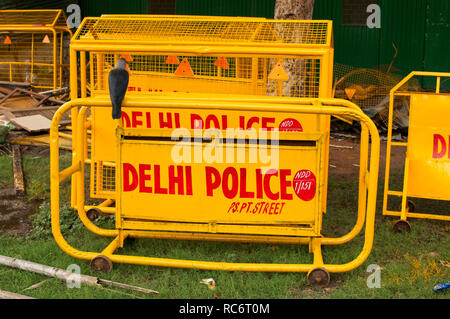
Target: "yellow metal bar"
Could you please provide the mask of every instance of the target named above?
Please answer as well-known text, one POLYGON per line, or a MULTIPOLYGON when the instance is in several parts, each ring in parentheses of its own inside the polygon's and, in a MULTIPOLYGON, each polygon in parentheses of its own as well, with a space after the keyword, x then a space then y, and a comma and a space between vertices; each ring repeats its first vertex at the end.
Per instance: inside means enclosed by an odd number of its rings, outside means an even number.
POLYGON ((53 38, 53 61, 53 89, 56 89, 57 87, 57 34, 55 30, 53 29, 52 28, 53 38))
POLYGON ((96 206, 86 205, 88 206, 84 206, 84 210, 87 211, 94 208, 99 209, 102 213, 111 214, 115 214, 116 212, 116 208, 112 207, 105 207, 98 205, 100 206, 96 206))
POLYGON ((409 143, 403 142, 391 142, 391 146, 407 146, 408 144, 409 143))
MULTIPOLYGON (((174 53, 182 55, 186 54, 205 55, 228 55, 232 54, 263 55, 288 56, 299 56, 299 48, 281 47, 277 46, 256 48, 252 46, 218 46, 207 47, 200 45, 184 45, 181 43, 150 43, 146 45, 136 43, 124 40, 119 46, 116 41, 102 41, 94 42, 75 40, 71 40, 71 48, 78 50, 93 51, 100 51, 113 53, 116 52, 123 52, 127 46, 132 46, 134 52, 144 52, 148 53, 152 52, 163 55, 174 53), (168 45, 162 52, 162 45, 168 45)), ((321 57, 320 56, 328 53, 328 49, 308 48, 301 50, 301 55, 321 57)))
MULTIPOLYGON (((80 56, 80 80, 82 84, 86 83, 86 74, 87 76, 86 67, 86 53, 85 51, 81 51, 79 52, 80 56)), ((83 98, 87 97, 86 86, 87 85, 80 85, 81 93, 81 98, 83 98)))
POLYGON ((403 195, 403 192, 401 191, 391 191, 393 190, 387 192, 388 195, 401 196, 403 195))
POLYGON ((62 31, 60 34, 60 47, 59 51, 60 55, 59 66, 59 87, 62 87, 62 79, 63 71, 62 73, 63 63, 63 38, 64 34, 62 31))
POLYGON ((401 206, 401 218, 402 220, 406 220, 407 205, 407 199, 408 183, 409 163, 409 159, 407 155, 405 162, 404 176, 403 183, 402 201, 401 206))
POLYGON ((314 268, 320 267, 324 265, 321 249, 321 238, 312 238, 310 243, 311 247, 310 249, 313 254, 313 262, 314 268))
MULTIPOLYGON (((78 86, 77 53, 74 49, 70 48, 70 97, 72 101, 78 98, 78 86)), ((76 159, 76 144, 77 128, 76 128, 78 109, 74 107, 75 108, 71 108, 72 136, 75 136, 72 140, 72 163, 75 163, 76 159)), ((76 175, 71 178, 71 207, 75 209, 76 203, 76 180, 77 176, 76 175)))
MULTIPOLYGON (((417 213, 406 212, 406 217, 416 218, 423 219, 428 219, 439 220, 450 221, 450 216, 446 215, 435 214, 421 213, 415 212, 417 213)), ((393 211, 387 210, 384 215, 392 216, 396 216, 401 217, 401 212, 397 211, 393 211)))
POLYGON ((258 58, 256 57, 252 57, 252 62, 251 66, 252 68, 252 73, 251 78, 252 76, 253 90, 254 94, 257 94, 258 80, 258 58))
POLYGON ((72 175, 76 172, 80 170, 81 166, 81 163, 79 162, 73 165, 72 165, 59 173, 59 182, 61 182, 72 175))
POLYGON ((37 63, 27 62, 22 62, 12 61, 8 62, 4 61, 0 61, 0 64, 20 65, 32 65, 32 64, 40 66, 53 66, 53 64, 51 63, 41 63, 35 62, 37 63))
POLYGON ((30 82, 31 86, 33 84, 33 80, 34 64, 34 33, 32 33, 31 48, 31 53, 30 51, 31 57, 31 67, 30 78, 30 82))
POLYGON ((121 241, 123 241, 123 239, 118 235, 101 253, 102 255, 109 256, 113 254, 115 250, 116 250, 121 247, 121 241))
POLYGON ((58 10, 57 13, 56 17, 54 19, 52 24, 50 25, 53 27, 54 27, 58 20, 59 16, 60 16, 62 11, 60 10, 58 10))

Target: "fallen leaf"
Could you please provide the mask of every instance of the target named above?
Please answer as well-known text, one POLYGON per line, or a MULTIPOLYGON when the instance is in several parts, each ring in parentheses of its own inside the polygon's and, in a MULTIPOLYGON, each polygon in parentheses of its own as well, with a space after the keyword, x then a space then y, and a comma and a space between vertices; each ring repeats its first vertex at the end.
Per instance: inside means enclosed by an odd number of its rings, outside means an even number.
POLYGON ((214 298, 218 298, 222 295, 220 293, 214 293, 214 298))
POLYGON ((450 262, 449 261, 441 260, 440 259, 440 263, 446 267, 450 267, 450 262))
POLYGON ((202 279, 202 281, 200 283, 207 285, 209 289, 213 290, 217 287, 216 286, 215 282, 213 278, 208 278, 206 279, 202 279))

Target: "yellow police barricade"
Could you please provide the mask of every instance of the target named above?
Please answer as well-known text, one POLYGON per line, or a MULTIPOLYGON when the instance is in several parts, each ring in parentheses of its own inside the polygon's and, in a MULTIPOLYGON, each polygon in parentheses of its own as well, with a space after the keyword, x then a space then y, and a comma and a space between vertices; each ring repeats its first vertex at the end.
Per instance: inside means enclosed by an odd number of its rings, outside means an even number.
POLYGON ((407 198, 420 198, 432 200, 450 201, 450 156, 448 151, 450 147, 450 126, 449 122, 450 114, 450 94, 440 92, 441 78, 450 78, 450 73, 413 71, 393 88, 390 93, 388 132, 383 211, 383 215, 401 216, 394 226, 394 230, 399 232, 410 231, 411 227, 407 220, 408 217, 444 220, 450 220, 450 215, 414 212, 416 204, 407 198), (395 98, 409 98, 409 121, 407 142, 392 141, 392 135, 395 98), (392 190, 390 183, 390 172, 392 147, 401 147, 406 148, 402 190, 392 190), (436 78, 436 87, 434 92, 424 91, 408 91, 407 86, 408 81, 415 77, 427 78, 431 77, 436 78), (388 206, 388 199, 393 196, 401 199, 401 205, 397 210, 388 206))
POLYGON ((64 74, 68 73, 68 64, 64 62, 65 51, 64 36, 68 34, 72 37, 72 33, 67 24, 67 19, 63 10, 0 10, 0 63, 0 80, 12 82, 25 82, 40 90, 61 88, 64 84, 64 74))
MULTIPOLYGON (((194 93, 227 94, 230 100, 246 94, 261 99, 268 96, 289 97, 331 98, 333 61, 332 30, 331 21, 286 21, 257 18, 165 16, 138 15, 134 16, 106 15, 101 17, 84 19, 71 41, 71 99, 88 97, 88 91, 92 97, 108 94, 108 75, 118 58, 125 54, 129 60, 130 77, 127 97, 146 94, 150 97, 176 93, 175 100, 184 94, 186 99, 192 98, 194 93)), ((115 145, 106 141, 114 141, 114 123, 111 119, 110 110, 101 108, 93 108, 87 124, 90 128, 91 146, 87 161, 90 165, 90 197, 106 199, 105 206, 115 202, 115 145)), ((328 166, 329 115, 308 115, 309 121, 315 129, 319 128, 326 136, 323 145, 323 169, 327 172, 328 166)), ((122 113, 123 126, 145 128, 151 124, 141 109, 125 108, 122 113)), ((72 187, 72 208, 76 202, 76 180, 74 176, 72 187)), ((177 119, 162 115, 168 125, 176 125, 177 119)), ((326 192, 322 192, 322 208, 326 207, 326 192)), ((74 107, 71 117, 76 121, 78 111, 74 107)), ((321 183, 327 185, 327 174, 323 174, 321 183)))
POLYGON ((370 253, 373 241, 379 154, 379 135, 374 123, 354 104, 345 100, 265 97, 257 99, 253 96, 230 97, 222 96, 168 94, 164 96, 128 96, 124 102, 124 111, 130 108, 148 115, 152 127, 125 127, 119 119, 115 121, 115 139, 107 143, 116 143, 116 203, 115 207, 96 206, 115 214, 115 229, 104 229, 94 225, 85 213, 92 208, 85 203, 85 134, 87 113, 96 108, 111 111, 109 95, 73 100, 63 105, 55 114, 51 127, 51 197, 52 231, 59 246, 71 256, 91 261, 91 267, 110 272, 113 262, 160 266, 218 270, 243 271, 306 272, 310 281, 325 285, 329 283, 329 273, 350 271, 363 263, 370 253), (361 167, 359 179, 359 198, 356 224, 348 234, 338 238, 327 238, 322 235, 322 193, 326 191, 323 175, 327 173, 323 166, 324 147, 328 134, 308 121, 310 115, 338 115, 361 123, 361 167), (114 251, 123 246, 125 238, 154 238, 306 244, 314 257, 311 264, 236 263, 161 258, 118 254, 114 251), (80 218, 87 228, 98 235, 115 237, 113 241, 101 252, 82 251, 72 247, 64 239, 60 229, 59 200, 60 182, 76 175, 77 199, 76 207, 80 218), (77 122, 77 145, 73 164, 63 170, 59 169, 58 130, 59 122, 65 113, 80 107, 77 122), (361 253, 353 260, 344 264, 327 264, 322 257, 322 245, 340 245, 351 240, 364 229, 365 240, 361 253), (209 128, 198 126, 198 118, 207 118, 225 125, 209 128), (160 114, 169 114, 181 124, 175 127, 167 127, 166 117, 161 118, 160 114), (257 130, 251 130, 241 124, 249 121, 257 124, 257 130))

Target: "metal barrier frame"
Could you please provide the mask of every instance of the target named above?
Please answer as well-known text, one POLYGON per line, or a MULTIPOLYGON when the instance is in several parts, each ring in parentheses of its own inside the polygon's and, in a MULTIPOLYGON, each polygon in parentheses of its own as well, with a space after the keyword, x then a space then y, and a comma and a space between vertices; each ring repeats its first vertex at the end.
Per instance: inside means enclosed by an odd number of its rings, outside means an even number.
MULTIPOLYGON (((279 99, 262 99, 226 100, 219 101, 206 98, 194 101, 190 100, 154 98, 132 96, 124 100, 124 107, 184 109, 240 110, 327 115, 337 115, 362 123, 359 184, 357 220, 352 230, 347 234, 337 238, 251 235, 240 234, 232 235, 226 234, 128 230, 116 229, 103 229, 93 224, 85 214, 92 206, 85 206, 84 189, 84 167, 85 159, 84 142, 87 110, 91 107, 110 107, 110 101, 107 96, 90 98, 76 99, 66 103, 55 113, 50 130, 51 218, 53 235, 60 248, 72 257, 91 261, 91 265, 101 265, 100 269, 111 271, 112 262, 158 266, 218 270, 241 271, 290 272, 307 272, 310 280, 329 283, 329 272, 345 272, 357 268, 366 260, 370 253, 373 243, 379 160, 379 135, 375 124, 354 104, 346 100, 332 99, 309 99, 301 98, 279 99), (295 264, 235 263, 171 259, 114 254, 114 250, 124 246, 124 240, 129 237, 134 238, 161 238, 170 239, 259 242, 266 243, 307 244, 314 257, 312 264, 295 264), (59 193, 60 183, 70 177, 76 176, 76 185, 78 192, 76 207, 79 217, 87 229, 100 236, 114 237, 113 241, 101 252, 80 251, 69 245, 62 235, 60 225, 60 200, 59 193), (63 170, 59 171, 59 138, 58 129, 61 118, 65 113, 80 107, 76 124, 78 133, 73 165, 63 170), (364 245, 359 255, 352 261, 345 264, 324 264, 321 251, 322 245, 339 245, 350 241, 359 234, 365 226, 364 245), (369 163, 369 136, 371 141, 369 163)), ((116 208, 107 206, 112 202, 106 201, 94 207, 103 212, 116 213, 116 208)), ((121 128, 121 121, 116 119, 117 127, 121 128)))
POLYGON ((408 195, 407 191, 408 183, 409 158, 407 152, 406 153, 403 181, 403 187, 401 191, 389 190, 390 161, 391 159, 391 152, 392 146, 408 147, 408 142, 398 142, 392 141, 393 113, 394 98, 397 96, 410 96, 418 91, 400 91, 400 88, 404 85, 411 79, 416 76, 436 77, 436 86, 435 93, 439 94, 440 92, 441 77, 450 77, 450 73, 438 72, 413 71, 395 86, 390 92, 388 127, 387 147, 386 156, 385 181, 384 188, 383 215, 394 216, 399 216, 400 218, 394 226, 395 231, 409 231, 411 227, 407 221, 408 217, 450 221, 450 216, 445 215, 411 212, 411 208, 407 200, 408 195), (401 207, 399 211, 387 210, 388 198, 389 195, 401 197, 401 207))

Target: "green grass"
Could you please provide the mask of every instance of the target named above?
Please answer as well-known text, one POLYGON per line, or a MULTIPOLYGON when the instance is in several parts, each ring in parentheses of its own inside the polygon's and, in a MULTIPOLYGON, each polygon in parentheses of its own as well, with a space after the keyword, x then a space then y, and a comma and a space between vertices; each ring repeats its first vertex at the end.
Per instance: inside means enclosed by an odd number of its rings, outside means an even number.
MULTIPOLYGON (((310 287, 304 273, 265 273, 214 271, 155 267, 123 264, 114 264, 112 273, 107 274, 96 272, 89 268, 89 262, 70 257, 59 248, 49 232, 50 218, 48 203, 48 158, 32 158, 24 155, 24 168, 28 197, 41 199, 43 203, 33 221, 35 232, 26 237, 0 237, 0 254, 66 269, 71 264, 79 265, 82 274, 97 276, 101 278, 157 290, 160 295, 148 295, 116 288, 111 289, 87 287, 69 289, 64 282, 28 272, 0 266, 0 289, 39 298, 180 298, 185 299, 208 298, 266 298, 270 299, 301 298, 449 298, 449 292, 434 293, 432 289, 435 284, 449 281, 450 270, 439 262, 450 259, 448 222, 411 219, 412 231, 406 234, 394 234, 391 229, 396 217, 385 217, 381 215, 382 194, 382 179, 380 179, 374 246, 368 259, 363 265, 352 271, 339 274, 331 274, 331 282, 328 288, 323 289, 310 287), (381 266, 381 288, 368 288, 366 282, 369 275, 367 268, 371 263, 381 266), (215 291, 200 283, 203 278, 213 278, 217 286, 215 291), (24 289, 43 281, 41 286, 29 290, 24 289)), ((293 245, 183 241, 152 239, 139 239, 126 244, 119 252, 130 255, 217 261, 240 262, 296 263, 312 263, 312 258, 307 246, 293 245)), ((338 236, 350 231, 356 219, 357 184, 347 178, 330 177, 328 200, 328 211, 323 220, 323 233, 327 236, 338 236)), ((62 227, 66 240, 77 249, 92 251, 102 251, 112 239, 99 237, 87 231, 69 209, 63 207, 61 211, 62 227)), ((365 240, 361 233, 352 241, 344 245, 323 247, 323 256, 326 263, 347 263, 358 255, 365 240)), ((9 158, 0 156, 0 164, 3 187, 8 186, 8 172, 9 158)), ((105 227, 112 227, 113 221, 107 216, 96 222, 105 227)), ((68 183, 63 188, 68 200, 68 183)), ((70 161, 69 156, 62 161, 70 161)))

